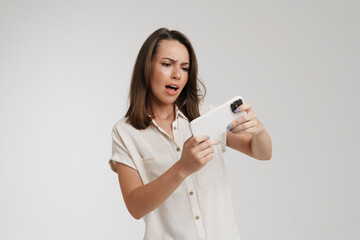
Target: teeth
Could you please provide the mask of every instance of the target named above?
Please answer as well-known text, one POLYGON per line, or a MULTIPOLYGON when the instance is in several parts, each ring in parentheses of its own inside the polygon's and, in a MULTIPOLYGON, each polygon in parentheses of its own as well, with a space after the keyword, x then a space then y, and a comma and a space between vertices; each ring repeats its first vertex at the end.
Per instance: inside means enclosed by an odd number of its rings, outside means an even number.
POLYGON ((178 88, 178 87, 173 85, 169 85, 167 86, 173 88, 177 90, 178 88))

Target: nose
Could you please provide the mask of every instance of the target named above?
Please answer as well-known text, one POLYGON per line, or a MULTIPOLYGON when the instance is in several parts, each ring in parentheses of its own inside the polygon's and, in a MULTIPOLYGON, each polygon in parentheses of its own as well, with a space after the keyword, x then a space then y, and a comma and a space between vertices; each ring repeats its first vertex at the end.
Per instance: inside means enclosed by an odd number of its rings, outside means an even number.
POLYGON ((180 80, 181 78, 181 73, 180 68, 176 67, 174 67, 172 73, 172 79, 180 80))

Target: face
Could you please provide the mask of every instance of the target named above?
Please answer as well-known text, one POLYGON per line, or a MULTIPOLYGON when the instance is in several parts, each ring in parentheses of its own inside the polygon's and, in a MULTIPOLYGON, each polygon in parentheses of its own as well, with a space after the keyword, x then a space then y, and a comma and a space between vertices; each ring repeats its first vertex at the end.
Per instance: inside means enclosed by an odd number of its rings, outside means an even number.
POLYGON ((180 94, 186 84, 188 80, 188 73, 190 65, 189 58, 189 54, 186 47, 178 41, 174 40, 162 40, 159 44, 157 51, 152 61, 152 65, 150 83, 150 101, 156 101, 161 104, 173 104, 176 100, 180 94))

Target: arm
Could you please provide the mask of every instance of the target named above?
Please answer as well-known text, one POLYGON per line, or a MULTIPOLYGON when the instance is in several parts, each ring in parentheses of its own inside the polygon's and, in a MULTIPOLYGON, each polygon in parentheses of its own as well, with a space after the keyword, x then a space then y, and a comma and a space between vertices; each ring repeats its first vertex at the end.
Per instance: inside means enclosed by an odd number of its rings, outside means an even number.
POLYGON ((272 155, 272 145, 270 137, 263 125, 257 118, 256 114, 252 111, 251 106, 248 102, 239 107, 239 111, 247 111, 248 114, 238 118, 232 122, 229 126, 229 131, 227 134, 227 146, 259 160, 270 160, 272 155))
POLYGON ((123 197, 127 208, 130 213, 135 219, 139 219, 161 205, 179 186, 188 175, 200 169, 210 160, 215 156, 213 154, 214 150, 213 145, 218 143, 215 139, 207 140, 205 136, 200 136, 198 137, 190 137, 184 144, 181 159, 155 180, 145 185, 144 185, 138 172, 134 169, 128 166, 118 162, 116 164, 119 181, 123 197))
POLYGON ((178 163, 175 164, 157 179, 145 185, 144 185, 138 172, 134 169, 117 161, 117 171, 120 185, 123 197, 128 210, 135 219, 139 219, 156 208, 168 198, 179 186, 185 178, 186 176, 180 167, 178 163))

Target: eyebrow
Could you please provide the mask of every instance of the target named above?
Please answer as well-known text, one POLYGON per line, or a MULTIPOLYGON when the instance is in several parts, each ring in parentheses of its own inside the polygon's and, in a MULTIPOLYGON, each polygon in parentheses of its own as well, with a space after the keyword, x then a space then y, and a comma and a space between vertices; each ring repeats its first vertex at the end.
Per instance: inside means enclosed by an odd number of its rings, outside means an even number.
MULTIPOLYGON (((165 57, 160 59, 165 59, 170 61, 173 62, 177 62, 177 61, 173 59, 168 57, 165 57)), ((188 62, 185 62, 181 63, 181 65, 189 65, 189 63, 188 62)))

